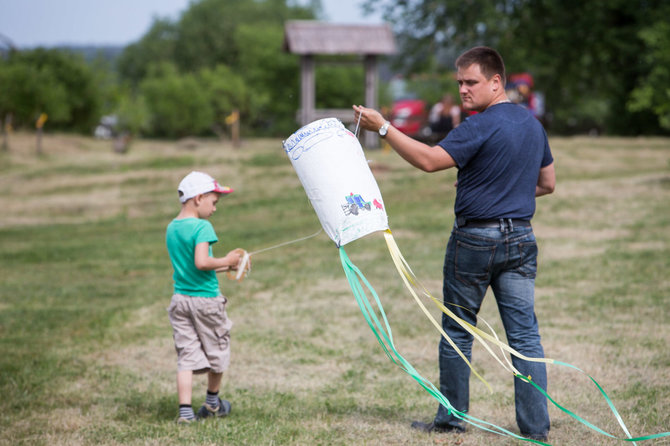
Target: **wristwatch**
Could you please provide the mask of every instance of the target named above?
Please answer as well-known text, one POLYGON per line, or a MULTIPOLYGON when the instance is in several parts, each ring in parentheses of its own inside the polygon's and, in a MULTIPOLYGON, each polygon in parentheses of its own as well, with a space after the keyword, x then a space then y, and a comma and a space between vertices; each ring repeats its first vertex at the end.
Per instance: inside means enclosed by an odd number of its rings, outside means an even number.
POLYGON ((390 123, 389 121, 385 121, 381 127, 379 128, 378 132, 380 136, 380 137, 384 138, 387 134, 390 123))

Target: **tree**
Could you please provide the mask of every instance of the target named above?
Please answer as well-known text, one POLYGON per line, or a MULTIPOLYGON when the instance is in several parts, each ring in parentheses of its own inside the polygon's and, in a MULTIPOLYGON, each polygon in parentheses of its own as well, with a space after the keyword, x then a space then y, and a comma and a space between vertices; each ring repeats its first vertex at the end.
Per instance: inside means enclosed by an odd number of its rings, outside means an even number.
MULTIPOLYGON (((282 51, 284 21, 291 19, 311 19, 321 6, 319 0, 312 0, 304 7, 291 0, 195 0, 177 21, 156 20, 148 33, 138 43, 128 47, 118 62, 119 72, 123 80, 136 86, 144 83, 143 79, 154 77, 149 83, 150 89, 156 88, 156 76, 150 76, 151 68, 166 62, 175 68, 175 76, 183 79, 187 72, 197 77, 197 84, 208 91, 214 90, 224 95, 208 100, 210 111, 216 115, 215 122, 220 122, 226 107, 231 106, 240 111, 244 128, 265 134, 284 134, 295 127, 295 113, 299 98, 298 59, 282 51), (222 79, 214 80, 215 75, 221 75, 222 79)), ((147 95, 148 106, 155 109, 147 95)), ((165 136, 166 128, 160 132, 165 136)), ((192 133, 200 132, 193 128, 192 133)))
POLYGON ((198 134, 209 128, 213 121, 214 115, 206 93, 195 75, 189 73, 183 74, 178 73, 174 64, 164 63, 151 69, 148 76, 140 85, 140 91, 148 105, 150 117, 150 125, 154 135, 164 137, 182 137, 194 134, 198 134))
POLYGON ((665 19, 670 13, 670 6, 667 6, 665 12, 657 16, 658 20, 643 28, 639 32, 640 39, 647 45, 648 50, 641 62, 650 68, 641 76, 631 94, 628 106, 632 112, 650 113, 657 116, 659 125, 666 130, 670 130, 670 25, 665 19))
POLYGON ((253 49, 250 43, 236 38, 239 28, 253 26, 259 33, 269 26, 282 26, 287 19, 309 19, 314 17, 313 12, 306 7, 296 6, 296 2, 290 2, 285 0, 201 0, 192 3, 182 16, 177 26, 177 37, 174 61, 181 70, 191 70, 223 64, 233 67, 237 67, 243 54, 253 49))
POLYGON ((199 71, 196 76, 200 87, 208 99, 209 105, 212 111, 212 120, 209 124, 209 128, 219 134, 226 125, 226 117, 237 111, 242 117, 243 121, 247 119, 253 118, 256 112, 253 105, 252 95, 246 83, 239 74, 234 73, 230 68, 224 65, 219 65, 213 69, 205 68, 199 71))
MULTIPOLYGON (((508 72, 529 71, 534 75, 537 87, 545 92, 547 107, 554 116, 552 128, 564 132, 584 131, 594 126, 610 133, 633 134, 660 132, 660 127, 637 109, 627 105, 641 78, 645 79, 653 63, 640 63, 650 52, 640 31, 667 16, 666 2, 659 0, 568 0, 560 2, 549 0, 470 0, 465 2, 453 0, 385 0, 374 2, 368 0, 367 7, 387 11, 386 18, 393 22, 402 47, 401 55, 409 57, 405 66, 411 72, 440 69, 452 69, 455 56, 467 48, 483 44, 497 48, 506 60, 508 72)), ((660 46, 657 55, 666 54, 667 47, 660 46)))
POLYGON ((335 61, 333 65, 327 62, 323 63, 317 63, 315 72, 316 80, 316 108, 350 108, 352 104, 363 101, 365 97, 365 75, 361 60, 351 56, 352 63, 347 63, 346 59, 341 61, 335 61))
POLYGON ((177 39, 177 25, 168 19, 155 19, 148 32, 137 42, 126 47, 117 62, 117 69, 122 79, 136 86, 147 76, 150 66, 159 64, 163 62, 174 62, 174 50, 177 39))
POLYGON ((299 100, 299 71, 298 58, 282 51, 283 33, 283 24, 245 24, 238 27, 234 36, 235 46, 247 48, 239 56, 236 66, 240 73, 244 73, 243 77, 250 90, 250 123, 259 134, 290 133, 295 126, 295 112, 298 108, 299 100))
POLYGON ((14 126, 32 126, 39 115, 45 112, 49 117, 49 122, 52 127, 73 129, 85 132, 90 131, 97 120, 100 104, 96 85, 92 71, 81 58, 60 50, 38 49, 29 51, 13 52, 7 60, 0 60, 0 116, 12 113, 14 126))
POLYGON ((7 64, 0 63, 0 112, 2 116, 10 113, 13 117, 13 125, 17 127, 30 126, 41 113, 48 113, 54 122, 64 121, 69 118, 70 110, 67 104, 67 95, 65 89, 55 79, 49 69, 40 69, 31 65, 17 63, 7 64))
POLYGON ((112 113, 118 117, 118 131, 123 134, 127 134, 130 136, 136 136, 151 129, 150 124, 150 116, 149 107, 144 96, 129 89, 126 89, 120 93, 117 99, 112 113))
POLYGON ((572 0, 559 3, 546 0, 530 0, 515 11, 513 35, 506 35, 501 49, 511 56, 512 66, 520 66, 525 59, 537 74, 537 82, 551 87, 545 89, 548 106, 554 110, 556 130, 567 132, 586 130, 590 127, 596 127, 603 131, 614 134, 656 133, 660 129, 642 113, 632 111, 625 106, 640 77, 649 68, 640 63, 640 56, 648 52, 639 35, 640 28, 652 22, 662 2, 642 0, 594 0, 587 2, 572 0))

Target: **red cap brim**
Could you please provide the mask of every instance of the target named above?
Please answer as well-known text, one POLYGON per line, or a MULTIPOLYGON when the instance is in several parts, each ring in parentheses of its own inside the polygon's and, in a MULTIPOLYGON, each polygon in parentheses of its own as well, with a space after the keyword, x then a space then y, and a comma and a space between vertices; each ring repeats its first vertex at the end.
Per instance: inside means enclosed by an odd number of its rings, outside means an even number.
POLYGON ((228 194, 233 192, 233 189, 227 186, 222 186, 217 182, 215 180, 215 189, 212 191, 222 194, 228 194))

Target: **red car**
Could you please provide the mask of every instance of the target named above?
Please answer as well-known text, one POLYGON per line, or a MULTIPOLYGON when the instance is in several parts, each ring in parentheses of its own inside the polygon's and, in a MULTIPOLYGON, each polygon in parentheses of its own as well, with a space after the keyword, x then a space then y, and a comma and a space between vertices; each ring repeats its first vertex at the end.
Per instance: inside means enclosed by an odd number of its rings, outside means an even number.
POLYGON ((428 105, 425 101, 417 99, 405 99, 396 101, 393 105, 391 112, 390 119, 391 124, 397 129, 411 137, 418 139, 425 139, 430 137, 430 128, 428 124, 428 113, 429 115, 428 105))

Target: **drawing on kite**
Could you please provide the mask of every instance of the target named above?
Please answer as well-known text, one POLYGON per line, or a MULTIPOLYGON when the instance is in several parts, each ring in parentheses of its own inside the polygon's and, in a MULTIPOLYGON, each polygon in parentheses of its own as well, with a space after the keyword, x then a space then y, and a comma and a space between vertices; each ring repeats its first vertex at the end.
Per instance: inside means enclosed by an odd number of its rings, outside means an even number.
POLYGON ((492 391, 490 385, 486 382, 426 308, 421 297, 433 302, 446 317, 461 325, 506 370, 520 381, 519 385, 528 385, 535 388, 560 410, 601 435, 629 442, 640 441, 670 436, 670 432, 633 438, 611 400, 595 379, 577 367, 551 358, 533 358, 522 355, 501 340, 486 321, 481 320, 489 329, 483 330, 461 319, 448 308, 450 304, 436 299, 420 282, 402 255, 388 225, 388 220, 381 193, 356 136, 349 131, 335 118, 326 118, 304 126, 282 143, 290 160, 323 228, 338 248, 343 269, 357 303, 368 325, 387 356, 412 378, 456 418, 473 426, 492 433, 538 444, 548 444, 538 440, 530 439, 456 409, 438 388, 422 376, 396 349, 390 327, 379 296, 360 270, 351 262, 344 249, 344 245, 375 232, 382 231, 394 265, 400 277, 421 310, 477 377, 492 391), (533 381, 533 377, 521 374, 510 360, 510 355, 523 360, 563 366, 582 373, 592 381, 610 408, 626 437, 615 436, 595 426, 573 412, 559 405, 543 388, 533 381), (363 198, 377 197, 371 203, 363 198), (343 195, 347 204, 341 204, 343 195))
MULTIPOLYGON (((350 193, 350 195, 346 196, 346 204, 341 205, 345 215, 358 215, 359 209, 362 210, 372 211, 372 203, 364 200, 360 194, 356 194, 350 193)), ((375 198, 375 208, 380 209, 377 204, 379 203, 375 198)))

